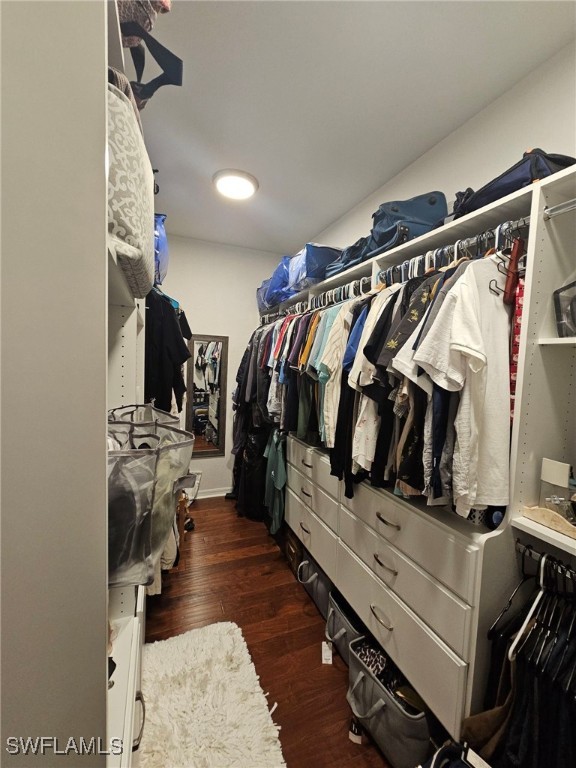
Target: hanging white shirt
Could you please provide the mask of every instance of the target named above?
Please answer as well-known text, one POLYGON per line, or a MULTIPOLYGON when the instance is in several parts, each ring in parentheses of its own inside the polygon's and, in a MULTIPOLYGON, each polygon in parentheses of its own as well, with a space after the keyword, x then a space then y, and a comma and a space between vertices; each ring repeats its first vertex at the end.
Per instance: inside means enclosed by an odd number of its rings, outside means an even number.
POLYGON ((344 303, 337 315, 330 330, 318 368, 319 379, 321 383, 325 384, 323 404, 324 432, 324 439, 326 447, 330 448, 334 447, 337 416, 341 387, 342 362, 351 326, 353 307, 363 299, 358 297, 344 303))
POLYGON ((452 391, 462 390, 455 422, 456 436, 453 465, 453 488, 457 512, 466 517, 471 508, 486 505, 507 505, 509 500, 509 446, 510 418, 509 347, 510 313, 500 294, 495 294, 489 287, 493 279, 502 288, 502 274, 498 271, 496 257, 490 257, 472 263, 447 296, 430 331, 414 355, 414 361, 423 367, 437 385, 452 391))

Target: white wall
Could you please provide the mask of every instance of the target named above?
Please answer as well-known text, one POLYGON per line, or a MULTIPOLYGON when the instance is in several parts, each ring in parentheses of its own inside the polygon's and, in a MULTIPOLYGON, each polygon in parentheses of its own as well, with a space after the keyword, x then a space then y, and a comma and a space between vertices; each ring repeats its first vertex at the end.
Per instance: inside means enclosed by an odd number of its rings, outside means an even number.
POLYGON ((199 495, 223 495, 231 489, 233 461, 231 454, 233 413, 231 406, 231 396, 236 384, 236 373, 250 336, 260 322, 256 302, 256 289, 264 279, 268 278, 280 260, 280 255, 211 243, 174 236, 168 233, 170 260, 167 276, 162 287, 165 292, 179 301, 184 310, 193 334, 221 335, 229 337, 226 431, 226 456, 199 458, 201 454, 193 456, 192 468, 203 472, 199 495))
POLYGON ((107 635, 106 393, 107 357, 106 318, 106 107, 105 62, 106 6, 103 1, 84 3, 1 3, 2 137, 1 424, 1 620, 2 628, 0 709, 1 713, 0 764, 5 767, 106 766, 105 755, 61 754, 70 737, 101 738, 106 745, 107 635), (6 737, 49 737, 59 740, 61 755, 55 754, 53 741, 35 754, 8 754, 6 737))
MULTIPOLYGON (((452 133, 373 194, 366 198, 347 214, 310 240, 343 248, 369 233, 372 225, 371 215, 381 203, 392 200, 401 200, 434 190, 442 191, 446 196, 450 212, 456 192, 470 187, 477 189, 515 163, 527 148, 538 147, 548 152, 564 154, 576 157, 576 46, 572 44, 564 48, 555 56, 518 83, 510 90, 452 133)), ((416 110, 410 119, 419 119, 416 110)))
MULTIPOLYGON (((576 156, 576 47, 571 44, 450 135, 331 226, 308 240, 344 247, 370 232, 372 214, 383 201, 405 198, 436 189, 445 192, 450 207, 456 191, 481 186, 518 160, 526 148, 538 146, 546 151, 576 156)), ((259 322, 254 293, 261 281, 269 276, 280 258, 280 254, 271 254, 170 236, 170 264, 168 276, 163 286, 168 294, 180 300, 186 312, 193 333, 209 333, 229 336, 229 359, 226 457, 197 459, 196 469, 203 469, 201 494, 224 494, 231 486, 233 461, 230 455, 232 420, 230 397, 239 363, 250 335, 259 322)))

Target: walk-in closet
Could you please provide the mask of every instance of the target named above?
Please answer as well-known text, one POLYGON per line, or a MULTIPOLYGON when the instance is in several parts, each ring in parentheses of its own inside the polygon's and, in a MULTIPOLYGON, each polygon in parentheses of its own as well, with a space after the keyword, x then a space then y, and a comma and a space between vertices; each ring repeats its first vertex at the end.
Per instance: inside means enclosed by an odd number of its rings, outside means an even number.
POLYGON ((0 0, 2 97, 1 408, 1 690, 1 766, 28 768, 573 768, 576 764, 576 278, 576 2, 560 0, 319 1, 263 0, 0 0))

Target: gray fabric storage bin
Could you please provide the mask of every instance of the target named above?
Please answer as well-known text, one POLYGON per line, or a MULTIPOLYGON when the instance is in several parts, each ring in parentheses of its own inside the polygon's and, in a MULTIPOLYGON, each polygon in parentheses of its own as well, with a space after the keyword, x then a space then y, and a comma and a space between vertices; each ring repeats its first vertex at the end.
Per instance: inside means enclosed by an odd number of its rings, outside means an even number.
POLYGON ((323 618, 326 620, 328 612, 328 607, 329 595, 333 587, 331 581, 318 565, 308 552, 304 549, 303 558, 297 570, 297 579, 304 587, 316 605, 323 618))
POLYGON ((425 761, 430 751, 430 738, 427 720, 424 711, 415 715, 409 714, 357 655, 354 648, 365 639, 361 636, 349 644, 349 687, 347 699, 353 713, 359 720, 394 768, 414 768, 425 761))
POLYGON ((360 629, 361 622, 340 594, 332 590, 329 595, 328 610, 325 632, 326 639, 333 644, 345 663, 349 665, 349 643, 361 636, 364 632, 360 629))

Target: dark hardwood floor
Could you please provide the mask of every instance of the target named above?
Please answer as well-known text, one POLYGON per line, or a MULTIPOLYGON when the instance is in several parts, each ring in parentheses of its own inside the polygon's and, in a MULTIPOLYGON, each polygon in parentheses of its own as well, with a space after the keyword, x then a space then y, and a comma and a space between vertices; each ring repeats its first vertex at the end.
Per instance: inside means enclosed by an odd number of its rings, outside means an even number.
POLYGON ((389 768, 376 746, 355 744, 348 739, 350 711, 345 697, 348 683, 348 669, 336 652, 331 666, 321 664, 321 643, 324 638, 324 621, 302 586, 298 584, 285 559, 264 524, 238 517, 233 502, 220 498, 198 500, 190 507, 196 526, 195 531, 182 534, 179 566, 163 576, 162 595, 147 598, 146 642, 159 640, 219 621, 233 621, 241 627, 263 689, 269 693, 269 702, 279 704, 272 717, 281 726, 280 739, 288 768, 389 768))

